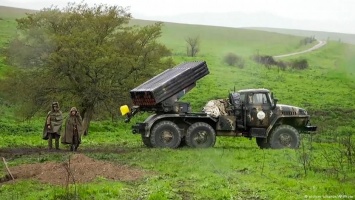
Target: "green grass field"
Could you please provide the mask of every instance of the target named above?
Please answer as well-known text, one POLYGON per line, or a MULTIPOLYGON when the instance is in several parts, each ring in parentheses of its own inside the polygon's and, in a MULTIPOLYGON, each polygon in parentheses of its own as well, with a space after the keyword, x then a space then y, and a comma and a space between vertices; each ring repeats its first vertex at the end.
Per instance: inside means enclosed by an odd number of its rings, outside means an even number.
MULTIPOLYGON (((302 55, 285 58, 285 61, 301 58, 307 58, 310 67, 303 71, 288 69, 284 71, 273 68, 269 69, 250 60, 250 56, 257 53, 265 55, 276 55, 300 51, 310 46, 299 46, 300 37, 252 30, 166 23, 164 27, 161 41, 171 49, 177 63, 189 60, 206 60, 211 73, 198 82, 196 87, 181 100, 191 102, 194 111, 200 111, 208 100, 218 98, 227 98, 229 91, 250 88, 267 88, 272 90, 280 103, 304 107, 310 112, 314 124, 318 126, 317 136, 303 136, 301 149, 295 150, 259 150, 254 139, 219 137, 214 148, 204 149, 191 149, 186 147, 175 149, 151 149, 144 147, 139 136, 131 134, 130 127, 134 123, 145 119, 148 114, 138 114, 129 125, 119 121, 94 121, 91 126, 90 134, 84 137, 79 152, 95 159, 126 165, 146 171, 147 175, 142 179, 134 181, 114 181, 101 177, 90 183, 68 185, 72 192, 76 188, 76 197, 69 196, 65 186, 45 184, 33 179, 22 179, 9 182, 0 182, 0 191, 1 199, 157 199, 287 199, 329 198, 338 199, 342 198, 355 199, 355 171, 354 156, 348 154, 352 150, 347 148, 344 136, 355 133, 355 67, 355 46, 334 41, 319 50, 302 55), (186 37, 200 36, 201 51, 196 58, 185 57, 186 37), (223 61, 223 57, 230 52, 241 55, 247 63, 243 69, 227 66, 223 61)), ((47 142, 41 139, 43 119, 38 118, 23 122, 15 118, 13 114, 14 108, 4 103, 0 100, 0 155, 6 157, 9 167, 30 163, 42 163, 51 161, 64 162, 70 153, 66 151, 46 153, 47 142), (5 153, 9 149, 43 149, 35 153, 9 155, 5 153)), ((15 17, 24 12, 11 11, 12 15, 0 9, 0 47, 4 47, 16 32, 15 17)), ((4 63, 5 56, 1 53, 0 58, 0 77, 4 77, 6 71, 12 68, 4 63)), ((0 177, 6 177, 5 165, 0 164, 0 177)), ((146 21, 133 20, 131 24, 144 25, 151 23, 146 21)), ((354 143, 354 136, 347 138, 354 143)))

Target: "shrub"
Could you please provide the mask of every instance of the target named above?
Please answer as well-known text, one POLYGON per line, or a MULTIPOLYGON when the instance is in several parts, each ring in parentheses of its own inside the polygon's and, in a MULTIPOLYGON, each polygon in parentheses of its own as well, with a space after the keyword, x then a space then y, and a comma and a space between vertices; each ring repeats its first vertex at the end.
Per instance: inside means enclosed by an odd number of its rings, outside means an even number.
POLYGON ((265 55, 254 55, 253 58, 254 61, 258 63, 263 64, 266 68, 270 69, 272 65, 277 65, 277 61, 274 60, 273 56, 265 55))
POLYGON ((245 62, 243 58, 233 53, 228 53, 224 58, 224 62, 228 64, 230 66, 236 66, 240 68, 244 68, 245 64, 245 62))
POLYGON ((305 59, 299 59, 301 60, 297 60, 291 61, 291 63, 290 64, 292 68, 297 69, 301 69, 299 70, 305 69, 309 67, 308 61, 305 59))
POLYGON ((306 45, 314 42, 315 40, 316 42, 315 36, 310 36, 312 37, 307 37, 301 40, 300 43, 302 45, 306 45))

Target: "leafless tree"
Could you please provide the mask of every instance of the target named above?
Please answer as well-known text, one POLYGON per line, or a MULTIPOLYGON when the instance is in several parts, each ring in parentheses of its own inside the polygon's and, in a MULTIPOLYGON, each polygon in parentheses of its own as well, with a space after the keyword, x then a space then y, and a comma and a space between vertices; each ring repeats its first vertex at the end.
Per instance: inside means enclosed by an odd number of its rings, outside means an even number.
POLYGON ((189 37, 185 39, 185 40, 187 44, 187 56, 194 57, 196 56, 200 49, 199 50, 199 45, 200 41, 199 36, 195 36, 197 37, 189 37))

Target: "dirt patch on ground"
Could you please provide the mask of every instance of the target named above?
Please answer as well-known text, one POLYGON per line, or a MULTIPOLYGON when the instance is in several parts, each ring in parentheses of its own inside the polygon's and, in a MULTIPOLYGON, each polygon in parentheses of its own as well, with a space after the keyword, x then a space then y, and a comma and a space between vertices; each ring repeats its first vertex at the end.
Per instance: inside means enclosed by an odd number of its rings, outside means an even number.
POLYGON ((12 174, 15 179, 27 179, 31 178, 36 179, 43 183, 46 183, 58 185, 64 185, 76 183, 83 183, 90 182, 99 177, 113 180, 126 181, 130 181, 139 179, 146 175, 145 171, 122 165, 116 164, 109 162, 97 160, 88 157, 83 154, 73 154, 68 161, 60 163, 54 162, 39 163, 33 164, 27 164, 13 167, 9 168, 12 174))

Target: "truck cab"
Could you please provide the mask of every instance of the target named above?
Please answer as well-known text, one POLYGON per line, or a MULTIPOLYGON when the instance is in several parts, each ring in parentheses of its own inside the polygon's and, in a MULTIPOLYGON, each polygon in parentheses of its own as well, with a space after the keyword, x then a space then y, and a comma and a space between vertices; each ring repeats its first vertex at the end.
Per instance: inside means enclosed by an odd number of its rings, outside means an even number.
MULTIPOLYGON (((298 107, 281 104, 277 104, 278 99, 274 98, 273 93, 266 89, 245 89, 230 93, 229 97, 229 101, 231 105, 231 113, 236 116, 236 132, 241 131, 243 136, 250 137, 255 137, 259 146, 267 147, 269 145, 273 133, 280 125, 286 129, 281 131, 290 132, 290 134, 282 134, 277 140, 281 140, 284 135, 291 143, 292 138, 288 135, 293 135, 293 140, 299 140, 298 132, 303 132, 307 133, 316 131, 316 127, 310 125, 310 117, 306 110, 298 107), (263 143, 268 144, 268 145, 264 145, 263 143)), ((294 145, 289 144, 285 141, 281 141, 284 145, 296 148, 300 143, 295 141, 294 145)), ((281 144, 276 146, 282 146, 281 144)))
POLYGON ((247 127, 267 127, 270 123, 271 117, 273 113, 272 112, 276 105, 277 100, 273 99, 272 95, 269 90, 265 89, 248 89, 246 90, 241 90, 237 92, 231 93, 230 94, 229 100, 235 111, 235 114, 237 118, 237 125, 244 128, 247 127))

